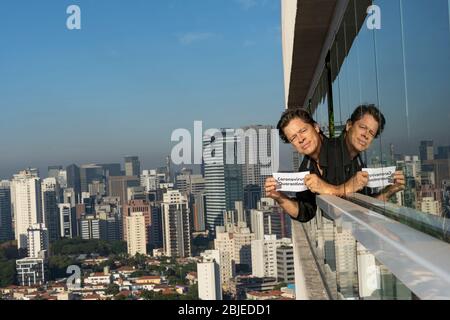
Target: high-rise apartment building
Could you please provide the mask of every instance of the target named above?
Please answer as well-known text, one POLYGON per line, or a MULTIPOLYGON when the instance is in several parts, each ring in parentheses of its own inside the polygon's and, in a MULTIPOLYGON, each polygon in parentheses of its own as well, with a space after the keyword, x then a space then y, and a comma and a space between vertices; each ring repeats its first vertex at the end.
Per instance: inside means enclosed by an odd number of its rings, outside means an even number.
POLYGON ((0 181, 0 241, 6 241, 14 239, 14 234, 12 220, 11 197, 11 189, 9 181, 0 181))
POLYGON ((123 206, 122 212, 123 224, 123 236, 125 241, 127 238, 127 217, 129 217, 136 212, 141 213, 144 218, 144 225, 146 232, 146 244, 150 244, 149 242, 151 238, 151 233, 150 235, 151 230, 152 220, 152 206, 148 201, 144 200, 131 200, 127 204, 123 206))
POLYGON ((27 244, 27 238, 28 228, 35 224, 43 222, 42 212, 41 191, 41 182, 36 169, 27 169, 14 175, 11 186, 13 211, 15 220, 15 236, 18 243, 18 248, 26 248, 27 244))
POLYGON ((293 245, 285 243, 277 247, 277 278, 279 282, 284 283, 295 283, 294 256, 293 245))
POLYGON ((48 230, 43 223, 31 225, 28 229, 27 243, 28 257, 31 258, 40 258, 45 259, 48 257, 49 243, 49 237, 48 230))
POLYGON ((62 204, 58 204, 59 213, 60 229, 60 236, 63 238, 72 238, 75 236, 74 229, 74 222, 76 225, 76 220, 74 216, 75 216, 73 208, 70 203, 66 203, 62 204))
POLYGON ((128 254, 132 256, 136 255, 137 253, 145 255, 147 254, 146 232, 145 223, 145 218, 142 212, 134 212, 130 214, 132 215, 126 217, 127 241, 128 254))
POLYGON ((54 241, 59 239, 60 235, 60 229, 59 216, 58 203, 60 191, 59 185, 56 178, 52 177, 43 180, 41 185, 42 199, 42 209, 44 221, 45 225, 48 230, 49 238, 50 241, 54 241))
POLYGON ((207 250, 201 254, 202 258, 201 262, 197 263, 198 291, 200 300, 222 300, 222 288, 220 272, 220 252, 217 250, 207 250))
POLYGON ((85 240, 98 239, 107 240, 107 220, 101 219, 96 217, 92 215, 85 215, 80 221, 80 232, 81 238, 85 240))
POLYGON ((178 190, 168 190, 164 195, 164 200, 161 206, 162 206, 163 228, 163 246, 165 254, 170 257, 187 257, 191 256, 191 234, 189 205, 186 196, 181 194, 178 190))

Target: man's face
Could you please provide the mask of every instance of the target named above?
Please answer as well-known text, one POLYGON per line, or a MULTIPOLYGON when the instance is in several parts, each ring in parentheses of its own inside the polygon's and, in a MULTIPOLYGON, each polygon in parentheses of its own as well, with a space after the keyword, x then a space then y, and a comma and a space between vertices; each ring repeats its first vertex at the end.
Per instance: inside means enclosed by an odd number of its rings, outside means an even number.
POLYGON ((316 153, 320 147, 320 136, 319 134, 320 130, 318 126, 314 126, 305 122, 299 118, 295 118, 288 123, 288 125, 282 130, 290 142, 297 151, 301 154, 310 156, 316 153))
POLYGON ((378 131, 379 125, 373 116, 369 114, 365 114, 362 118, 354 123, 348 123, 346 127, 347 129, 347 140, 350 145, 359 153, 363 152, 368 149, 375 138, 378 131))

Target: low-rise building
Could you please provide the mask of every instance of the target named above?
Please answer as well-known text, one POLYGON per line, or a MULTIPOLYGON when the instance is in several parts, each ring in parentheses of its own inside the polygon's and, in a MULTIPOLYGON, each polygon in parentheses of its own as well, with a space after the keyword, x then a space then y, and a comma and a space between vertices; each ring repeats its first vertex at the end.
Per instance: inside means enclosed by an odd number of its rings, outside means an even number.
POLYGON ((107 285, 111 284, 111 274, 99 273, 93 273, 88 277, 84 279, 84 283, 86 284, 99 285, 107 285))
POLYGON ((161 277, 159 276, 144 276, 139 278, 138 277, 135 281, 135 284, 139 285, 143 285, 152 284, 157 285, 161 284, 161 277))

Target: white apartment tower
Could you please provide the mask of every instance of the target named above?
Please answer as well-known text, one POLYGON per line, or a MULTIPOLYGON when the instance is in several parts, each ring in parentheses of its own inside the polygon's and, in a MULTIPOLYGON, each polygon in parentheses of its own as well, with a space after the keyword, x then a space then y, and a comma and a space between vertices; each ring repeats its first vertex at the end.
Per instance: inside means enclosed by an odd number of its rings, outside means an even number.
POLYGON ((41 196, 41 183, 37 169, 27 169, 13 176, 11 187, 11 198, 13 213, 15 224, 15 236, 18 243, 18 248, 27 248, 27 240, 28 228, 35 224, 43 222, 41 196))
POLYGON ((202 256, 202 262, 197 263, 198 288, 199 298, 202 300, 222 300, 222 286, 220 272, 220 266, 221 262, 220 257, 220 252, 217 250, 208 250, 201 254, 202 256))
POLYGON ((146 243, 146 233, 145 218, 143 212, 132 212, 130 217, 126 217, 127 241, 128 254, 134 257, 137 253, 145 255, 147 254, 146 243))
POLYGON ((276 235, 265 235, 262 240, 256 240, 252 241, 251 247, 252 253, 252 274, 257 277, 277 277, 277 262, 276 258, 277 242, 276 235))

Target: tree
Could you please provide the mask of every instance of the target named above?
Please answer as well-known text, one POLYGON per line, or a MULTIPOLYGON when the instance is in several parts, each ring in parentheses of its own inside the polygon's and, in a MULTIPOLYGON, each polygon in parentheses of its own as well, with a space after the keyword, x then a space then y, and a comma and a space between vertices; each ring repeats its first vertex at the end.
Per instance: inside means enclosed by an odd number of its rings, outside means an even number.
POLYGON ((57 255, 55 256, 51 256, 49 259, 49 272, 50 280, 55 280, 60 278, 64 278, 68 276, 66 272, 67 272, 67 268, 71 265, 75 265, 76 261, 73 259, 67 256, 61 255, 57 255))
POLYGON ((110 284, 106 290, 105 289, 105 294, 107 295, 111 295, 115 296, 115 295, 119 294, 120 290, 120 287, 116 284, 110 284))
POLYGON ((22 257, 23 252, 19 251, 15 246, 14 248, 10 242, 0 248, 0 287, 6 287, 12 285, 16 283, 16 271, 15 260, 22 257))
POLYGON ((181 298, 184 300, 199 300, 198 291, 198 284, 193 284, 195 285, 190 286, 188 291, 186 295, 181 298))
POLYGON ((56 241, 51 244, 51 251, 53 255, 70 255, 89 254, 96 253, 103 256, 108 256, 111 254, 119 254, 127 252, 126 243, 122 241, 118 241, 90 240, 85 240, 78 238, 72 239, 63 239, 56 241))
POLYGON ((3 259, 5 260, 0 260, 0 287, 6 287, 10 285, 12 285, 16 283, 16 274, 15 261, 13 260, 9 260, 3 259))
POLYGON ((145 276, 147 276, 151 275, 149 271, 143 270, 139 270, 134 272, 129 276, 132 278, 137 278, 145 276))
POLYGON ((287 283, 283 283, 285 282, 279 284, 273 287, 275 288, 272 290, 276 290, 278 291, 282 289, 280 288, 287 287, 287 283))

